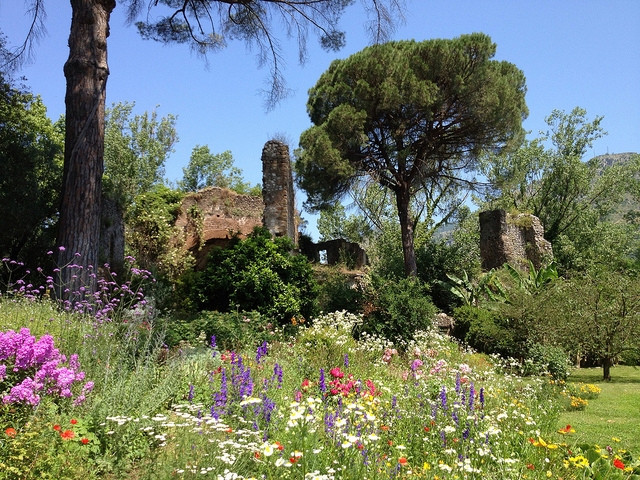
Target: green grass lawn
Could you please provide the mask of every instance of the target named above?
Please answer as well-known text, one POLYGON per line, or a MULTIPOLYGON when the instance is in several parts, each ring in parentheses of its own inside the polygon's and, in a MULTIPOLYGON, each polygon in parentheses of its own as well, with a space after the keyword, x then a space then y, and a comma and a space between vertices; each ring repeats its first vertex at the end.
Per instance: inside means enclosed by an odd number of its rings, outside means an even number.
POLYGON ((589 368, 573 370, 567 382, 595 384, 603 390, 598 398, 590 400, 585 410, 581 411, 563 412, 559 419, 559 426, 572 425, 575 429, 574 439, 579 443, 597 443, 603 447, 607 445, 616 446, 629 450, 634 456, 640 454, 640 367, 618 366, 611 369, 611 382, 603 382, 601 368, 589 368), (621 442, 615 442, 612 438, 619 438, 621 442))

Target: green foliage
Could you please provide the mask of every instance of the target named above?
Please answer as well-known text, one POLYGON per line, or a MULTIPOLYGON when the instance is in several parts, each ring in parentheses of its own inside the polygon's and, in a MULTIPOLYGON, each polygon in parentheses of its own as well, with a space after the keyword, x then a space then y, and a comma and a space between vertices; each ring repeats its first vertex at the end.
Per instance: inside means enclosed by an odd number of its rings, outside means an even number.
POLYGON ((156 110, 131 117, 136 103, 125 102, 112 105, 106 112, 103 188, 106 195, 116 201, 125 212, 137 196, 147 192, 154 186, 163 182, 165 160, 173 150, 173 146, 177 139, 176 124, 177 118, 171 114, 159 119, 156 110))
POLYGON ((515 282, 518 288, 529 293, 534 293, 542 288, 550 282, 558 279, 558 273, 554 262, 548 265, 539 267, 541 269, 536 269, 530 259, 528 262, 529 269, 526 273, 515 267, 506 263, 504 267, 515 282))
POLYGON ((12 84, 0 71, 0 173, 0 257, 26 261, 31 268, 43 265, 46 251, 54 244, 58 221, 59 193, 61 189, 64 137, 63 123, 53 123, 46 116, 46 108, 39 96, 35 96, 19 86, 12 84))
POLYGON ((201 146, 197 145, 193 150, 187 167, 183 168, 183 179, 178 182, 180 189, 185 192, 195 192, 209 186, 228 188, 240 194, 247 194, 257 196, 261 195, 261 189, 259 185, 253 187, 242 179, 242 170, 234 166, 234 160, 230 150, 219 154, 212 154, 208 146, 201 146))
POLYGON ((222 313, 214 311, 201 311, 191 318, 175 320, 168 325, 166 342, 169 347, 180 346, 180 342, 186 342, 192 346, 196 346, 202 343, 208 345, 212 337, 215 336, 215 341, 219 350, 235 350, 249 346, 256 346, 265 341, 274 340, 274 326, 270 319, 262 316, 257 312, 242 312, 244 311, 222 313))
POLYGON ((509 326, 507 321, 497 312, 468 305, 454 309, 455 324, 454 329, 454 336, 464 341, 473 348, 483 353, 496 353, 507 356, 519 356, 513 331, 509 326))
POLYGON ((289 323, 293 317, 311 318, 316 312, 317 289, 310 264, 304 256, 291 254, 294 247, 290 239, 283 237, 273 239, 268 229, 257 227, 247 239, 243 240, 236 239, 227 249, 216 248, 210 253, 205 270, 195 275, 192 289, 189 295, 197 310, 216 310, 221 312, 248 311, 255 310, 281 324, 289 323))
POLYGON ((638 341, 640 337, 640 283, 639 279, 613 272, 597 275, 588 275, 575 277, 559 284, 552 298, 558 313, 549 315, 547 327, 554 330, 558 340, 573 346, 578 353, 591 356, 602 362, 604 380, 610 380, 611 367, 618 356, 627 351, 638 351, 638 341), (576 331, 580 331, 580 335, 575 335, 576 331))
POLYGON ((150 191, 139 195, 129 210, 126 219, 127 226, 126 237, 127 245, 132 255, 142 267, 156 271, 159 276, 173 281, 194 265, 192 255, 184 249, 184 238, 182 232, 175 226, 175 222, 180 212, 183 194, 162 185, 157 185, 150 191))
POLYGON ((338 267, 323 267, 316 270, 316 276, 319 277, 318 284, 319 289, 318 302, 319 310, 325 312, 346 311, 352 313, 359 313, 362 311, 363 295, 363 290, 359 279, 345 273, 338 267))
POLYGON ((468 274, 466 270, 462 272, 462 277, 458 277, 450 273, 446 274, 448 281, 437 280, 436 283, 441 289, 446 290, 459 299, 463 305, 477 307, 482 301, 503 302, 507 300, 507 293, 502 283, 499 279, 496 270, 492 270, 481 275, 478 280, 473 280, 468 274))
POLYGON ((393 193, 402 235, 405 275, 415 275, 414 232, 417 217, 412 208, 412 199, 423 194, 422 210, 427 218, 447 217, 461 204, 460 195, 470 182, 463 174, 476 168, 475 159, 482 149, 516 146, 523 137, 521 122, 528 112, 524 101, 525 77, 513 64, 491 60, 497 48, 485 34, 471 34, 451 40, 409 41, 390 42, 369 47, 344 60, 335 60, 310 91, 308 109, 314 126, 302 133, 300 141, 302 149, 295 162, 298 184, 309 196, 304 206, 313 210, 322 210, 347 193, 365 176, 393 193))
POLYGON ((359 329, 359 331, 377 335, 395 342, 401 343, 412 339, 416 331, 430 331, 433 327, 434 318, 437 311, 425 287, 417 278, 403 278, 399 280, 392 280, 374 279, 365 294, 364 317, 363 323, 359 329))
POLYGON ((570 363, 566 352, 560 346, 547 345, 543 345, 539 343, 534 343, 529 348, 527 354, 527 360, 525 363, 525 374, 541 375, 547 373, 555 380, 565 381, 570 373, 570 363))
POLYGON ((371 237, 373 233, 371 225, 367 222, 363 216, 351 214, 347 216, 345 207, 339 203, 328 209, 321 211, 317 222, 317 226, 321 242, 341 238, 351 242, 362 244, 364 240, 371 237))

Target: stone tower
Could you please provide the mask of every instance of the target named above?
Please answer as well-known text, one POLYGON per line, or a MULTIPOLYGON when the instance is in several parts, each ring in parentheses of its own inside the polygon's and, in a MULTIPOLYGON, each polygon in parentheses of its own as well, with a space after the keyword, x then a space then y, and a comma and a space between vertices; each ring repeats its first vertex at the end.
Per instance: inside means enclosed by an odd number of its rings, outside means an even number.
POLYGON ((528 269, 529 259, 537 270, 548 263, 554 258, 551 245, 544 237, 544 229, 539 219, 533 215, 525 214, 512 215, 500 209, 501 210, 484 211, 479 214, 480 228, 480 248, 482 268, 487 271, 493 268, 500 268, 505 262, 521 268, 528 269))
POLYGON ((297 245, 298 239, 293 179, 289 151, 289 147, 280 141, 270 140, 265 145, 262 152, 263 176, 263 194, 264 210, 263 225, 275 236, 289 236, 297 245))

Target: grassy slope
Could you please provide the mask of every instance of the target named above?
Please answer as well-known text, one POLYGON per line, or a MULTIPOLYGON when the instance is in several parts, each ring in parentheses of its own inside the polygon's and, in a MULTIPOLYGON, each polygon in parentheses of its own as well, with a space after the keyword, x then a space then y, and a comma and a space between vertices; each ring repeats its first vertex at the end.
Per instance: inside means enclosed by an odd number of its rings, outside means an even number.
POLYGON ((589 404, 584 411, 564 412, 560 415, 559 426, 570 424, 576 429, 575 438, 578 442, 597 443, 601 446, 611 445, 627 449, 635 455, 640 454, 640 367, 617 366, 611 370, 612 382, 602 382, 602 368, 575 369, 569 378, 569 382, 595 384, 603 390, 597 399, 589 400, 589 404), (613 441, 612 437, 620 438, 620 443, 613 441))

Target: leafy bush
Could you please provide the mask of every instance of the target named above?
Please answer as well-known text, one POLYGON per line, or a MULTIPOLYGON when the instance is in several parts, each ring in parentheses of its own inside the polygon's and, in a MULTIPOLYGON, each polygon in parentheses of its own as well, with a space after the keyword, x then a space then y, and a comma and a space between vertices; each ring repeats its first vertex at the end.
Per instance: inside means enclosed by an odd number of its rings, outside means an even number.
MULTIPOLYGON (((433 300, 437 307, 443 310, 450 311, 456 306, 460 304, 459 299, 442 282, 448 283, 450 279, 446 274, 452 274, 458 277, 466 274, 465 254, 459 245, 451 244, 446 241, 428 241, 421 245, 416 251, 416 260, 418 268, 418 276, 424 283, 430 285, 433 300)), ((474 267, 470 263, 469 268, 474 267)))
POLYGON ((127 246, 142 267, 156 270, 159 277, 174 281, 183 273, 191 268, 194 263, 193 257, 184 247, 184 237, 179 228, 175 226, 175 222, 180 212, 183 194, 166 186, 158 185, 150 191, 137 196, 134 203, 127 212, 126 223, 126 240, 127 246))
POLYGON ((312 318, 316 311, 317 287, 310 264, 304 256, 290 254, 294 247, 290 239, 283 237, 273 239, 269 231, 258 226, 246 240, 236 239, 228 249, 215 248, 209 255, 206 269, 195 274, 189 295, 196 309, 224 312, 249 311, 255 310, 283 325, 290 323, 294 317, 312 318))
POLYGON ((548 373, 556 380, 566 380, 570 372, 570 363, 566 353, 560 346, 547 345, 543 345, 539 343, 534 343, 529 349, 525 372, 527 374, 539 375, 544 373, 548 373))
POLYGON ((329 267, 323 267, 322 270, 317 272, 319 276, 319 309, 324 312, 346 311, 352 313, 358 313, 362 311, 363 293, 362 289, 357 280, 342 272, 339 268, 329 267))
POLYGON ((240 312, 222 313, 214 311, 202 311, 190 319, 170 322, 166 336, 166 344, 171 347, 178 345, 181 341, 185 341, 192 345, 203 343, 209 344, 213 336, 216 343, 221 350, 234 350, 244 346, 257 345, 268 339, 272 339, 274 335, 274 327, 270 320, 262 316, 257 312, 240 312))
POLYGON ((405 278, 400 280, 387 280, 377 285, 370 285, 369 290, 366 295, 364 310, 364 321, 359 331, 378 335, 393 341, 407 341, 412 339, 414 332, 419 330, 428 331, 433 328, 433 320, 437 310, 428 294, 424 285, 419 280, 411 278, 405 278))
POLYGON ((469 306, 463 306, 458 308, 454 311, 455 325, 453 335, 466 342, 473 348, 483 353, 497 353, 508 356, 518 355, 514 340, 513 332, 504 325, 504 321, 500 314, 490 310, 469 306))

